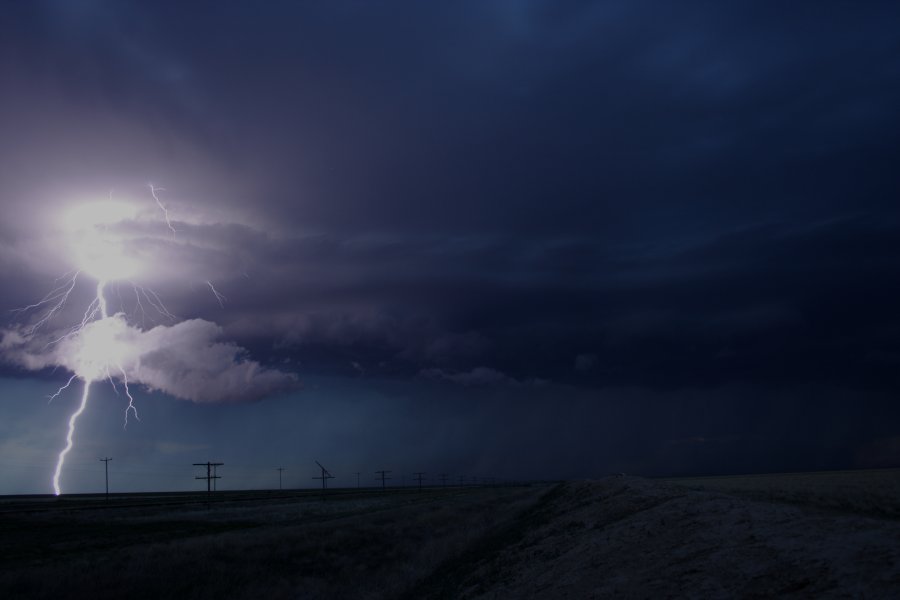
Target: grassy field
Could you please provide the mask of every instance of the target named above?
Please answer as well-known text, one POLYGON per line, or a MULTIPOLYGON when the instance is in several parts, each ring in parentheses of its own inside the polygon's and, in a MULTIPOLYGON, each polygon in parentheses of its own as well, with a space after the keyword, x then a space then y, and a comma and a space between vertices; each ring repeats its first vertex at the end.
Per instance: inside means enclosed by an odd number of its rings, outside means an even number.
POLYGON ((108 507, 100 497, 78 497, 55 501, 44 498, 12 498, 0 503, 0 598, 250 598, 325 597, 396 598, 493 529, 502 528, 540 500, 548 488, 528 488, 456 488, 379 493, 279 494, 223 494, 207 509, 202 495, 150 495, 114 497, 108 507))
POLYGON ((144 494, 112 497, 92 496, 0 498, 0 598, 126 598, 133 600, 156 598, 393 598, 408 599, 728 597, 900 597, 900 535, 898 470, 656 480, 626 477, 525 487, 370 490, 330 490, 326 496, 313 492, 220 492, 209 508, 204 494, 144 494))
POLYGON ((666 481, 693 489, 714 490, 737 494, 759 500, 781 502, 824 509, 882 517, 900 518, 900 469, 791 473, 667 479, 666 481))
MULTIPOLYGON (((710 481, 664 481, 615 476, 597 481, 566 482, 555 488, 505 532, 490 536, 450 564, 445 564, 409 598, 445 599, 536 598, 900 598, 900 521, 879 514, 899 498, 885 495, 892 473, 836 474, 836 481, 850 484, 848 489, 821 473, 792 479, 753 477, 753 492, 722 492, 710 481), (874 507, 869 500, 871 489, 878 490, 874 507), (756 496, 760 487, 775 500, 756 496), (839 510, 820 506, 838 501, 839 510), (851 499, 840 503, 842 493, 851 499)), ((729 478, 731 490, 752 485, 742 478, 729 478)))

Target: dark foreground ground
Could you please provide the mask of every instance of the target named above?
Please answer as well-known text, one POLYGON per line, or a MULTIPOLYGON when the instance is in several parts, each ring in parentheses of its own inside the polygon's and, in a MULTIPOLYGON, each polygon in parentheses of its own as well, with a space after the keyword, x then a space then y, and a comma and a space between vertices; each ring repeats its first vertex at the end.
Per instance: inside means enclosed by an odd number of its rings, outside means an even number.
POLYGON ((864 472, 670 480, 662 481, 627 477, 517 488, 455 488, 379 493, 333 493, 327 497, 290 493, 225 493, 208 510, 199 497, 172 495, 116 497, 106 507, 100 498, 0 500, 0 598, 405 598, 778 597, 782 596, 900 598, 900 470, 864 472))

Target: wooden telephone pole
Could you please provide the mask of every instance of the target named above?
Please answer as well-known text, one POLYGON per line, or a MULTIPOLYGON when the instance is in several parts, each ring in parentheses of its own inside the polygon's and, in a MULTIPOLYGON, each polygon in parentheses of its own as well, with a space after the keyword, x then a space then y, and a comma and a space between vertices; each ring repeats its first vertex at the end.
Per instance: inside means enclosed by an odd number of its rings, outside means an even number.
POLYGON ((105 500, 108 501, 109 497, 108 473, 108 462, 112 460, 112 457, 101 458, 98 460, 105 463, 105 500))
POLYGON ((207 482, 207 504, 209 508, 211 497, 211 482, 222 477, 216 475, 213 471, 215 467, 224 465, 224 463, 216 463, 208 462, 206 463, 194 463, 193 466, 205 466, 207 471, 206 476, 196 476, 195 479, 205 479, 207 482))
POLYGON ((382 483, 382 487, 384 491, 385 488, 385 482, 387 479, 391 479, 390 477, 386 477, 387 474, 393 472, 389 470, 382 470, 380 471, 376 471, 375 473, 380 476, 380 479, 382 483))

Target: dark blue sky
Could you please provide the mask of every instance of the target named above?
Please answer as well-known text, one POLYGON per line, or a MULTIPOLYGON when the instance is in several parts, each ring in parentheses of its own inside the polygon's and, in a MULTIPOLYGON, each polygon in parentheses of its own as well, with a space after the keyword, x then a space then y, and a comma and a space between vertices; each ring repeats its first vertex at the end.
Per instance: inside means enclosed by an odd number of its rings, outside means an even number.
MULTIPOLYGON (((0 227, 1 306, 10 309, 38 300, 71 265, 47 243, 46 218, 70 204, 114 194, 145 202, 147 181, 162 186, 191 261, 158 259, 173 275, 151 281, 179 317, 215 322, 223 336, 264 366, 296 374, 302 388, 246 395, 247 402, 189 404, 163 392, 139 391, 143 420, 122 434, 111 389, 85 415, 69 488, 92 489, 96 454, 115 455, 122 479, 141 470, 169 473, 153 484, 127 479, 131 489, 192 486, 176 465, 223 457, 247 471, 233 486, 265 485, 271 469, 285 462, 299 478, 316 458, 346 472, 384 468, 516 477, 589 477, 617 471, 663 474, 889 466, 900 464, 900 325, 898 171, 900 160, 900 9, 895 2, 503 2, 142 3, 88 1, 15 3, 3 7, 0 30, 0 202, 6 214, 0 227), (203 289, 209 278, 229 300, 221 309, 203 289)), ((0 469, 7 471, 5 492, 43 491, 78 392, 46 406, 42 399, 68 378, 59 370, 28 370, 8 352, 0 386, 0 469)))

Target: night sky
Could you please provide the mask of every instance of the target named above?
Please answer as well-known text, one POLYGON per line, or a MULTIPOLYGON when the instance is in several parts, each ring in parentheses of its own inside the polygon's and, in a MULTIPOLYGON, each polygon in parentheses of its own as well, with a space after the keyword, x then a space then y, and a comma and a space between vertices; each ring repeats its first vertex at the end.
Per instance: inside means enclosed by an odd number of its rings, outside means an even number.
MULTIPOLYGON (((35 318, 9 311, 39 301, 73 265, 61 237, 72 206, 112 198, 141 206, 141 216, 108 226, 146 266, 135 283, 154 289, 176 318, 137 313, 131 282, 110 284, 110 300, 140 334, 155 330, 168 346, 141 356, 159 370, 132 388, 141 419, 121 427, 126 400, 107 383, 96 383, 64 475, 67 492, 102 490, 104 455, 114 490, 199 489, 191 462, 222 460, 223 489, 277 486, 277 467, 287 467, 285 485, 311 486, 317 459, 337 474, 336 485, 371 484, 375 469, 391 469, 398 484, 415 472, 503 478, 590 478, 618 471, 652 476, 900 466, 900 60, 900 6, 895 2, 696 2, 513 0, 454 2, 7 2, 0 10, 0 308, 5 312, 0 355, 0 493, 45 493, 80 392, 73 387, 48 404, 47 397, 72 376, 60 358, 26 356, 21 334, 35 318), (157 186, 177 234, 168 231, 148 184, 157 186), (207 282, 227 298, 220 307, 207 282)), ((46 333, 80 320, 97 284, 84 275, 46 333)))

